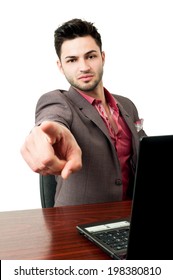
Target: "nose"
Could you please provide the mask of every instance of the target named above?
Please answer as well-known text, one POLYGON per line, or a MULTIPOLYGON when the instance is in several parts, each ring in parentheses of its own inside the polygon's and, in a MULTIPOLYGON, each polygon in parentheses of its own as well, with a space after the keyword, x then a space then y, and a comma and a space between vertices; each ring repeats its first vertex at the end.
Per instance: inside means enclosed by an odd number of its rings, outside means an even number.
POLYGON ((85 59, 81 59, 80 62, 80 67, 79 65, 80 72, 88 72, 90 70, 90 66, 88 61, 85 59))

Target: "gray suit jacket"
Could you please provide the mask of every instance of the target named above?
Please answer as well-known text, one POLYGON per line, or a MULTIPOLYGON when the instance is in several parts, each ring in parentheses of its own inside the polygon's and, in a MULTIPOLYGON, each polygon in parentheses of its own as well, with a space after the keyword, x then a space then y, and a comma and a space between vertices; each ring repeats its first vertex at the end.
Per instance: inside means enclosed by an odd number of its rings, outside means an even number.
MULTIPOLYGON (((96 109, 76 91, 71 86, 69 91, 61 90, 56 90, 42 95, 38 101, 36 108, 36 125, 38 125, 45 120, 50 120, 62 123, 64 125, 71 131, 78 143, 82 151, 82 163, 83 165, 81 170, 71 175, 68 179, 64 180, 58 175, 57 188, 55 198, 55 206, 66 205, 72 205, 113 201, 118 201, 122 200, 122 178, 120 166, 115 149, 110 138, 108 131, 102 119, 96 109)), ((137 110, 132 101, 125 97, 117 95, 113 95, 117 100, 119 109, 121 114, 128 126, 132 134, 132 141, 133 153, 131 159, 132 173, 133 171, 132 180, 133 178, 136 165, 139 142, 139 138, 147 134, 141 129, 138 133, 134 124, 139 118, 137 110)), ((129 191, 132 191, 133 179, 129 186, 129 191)))

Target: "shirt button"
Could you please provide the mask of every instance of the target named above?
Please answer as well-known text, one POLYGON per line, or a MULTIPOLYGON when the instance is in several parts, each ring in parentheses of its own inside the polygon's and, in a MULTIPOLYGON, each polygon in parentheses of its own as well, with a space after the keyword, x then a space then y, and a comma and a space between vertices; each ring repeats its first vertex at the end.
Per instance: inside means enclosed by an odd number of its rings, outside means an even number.
POLYGON ((122 180, 120 179, 116 179, 115 182, 116 185, 122 185, 122 180))

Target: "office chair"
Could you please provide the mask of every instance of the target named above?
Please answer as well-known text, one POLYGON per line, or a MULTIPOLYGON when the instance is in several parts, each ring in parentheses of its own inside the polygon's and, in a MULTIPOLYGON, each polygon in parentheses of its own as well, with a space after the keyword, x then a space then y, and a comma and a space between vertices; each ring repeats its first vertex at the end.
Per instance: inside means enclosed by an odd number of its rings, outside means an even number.
POLYGON ((41 202, 42 208, 49 208, 54 206, 54 198, 56 190, 56 186, 57 182, 56 183, 55 176, 53 175, 48 175, 42 176, 44 175, 39 174, 40 192, 41 202))

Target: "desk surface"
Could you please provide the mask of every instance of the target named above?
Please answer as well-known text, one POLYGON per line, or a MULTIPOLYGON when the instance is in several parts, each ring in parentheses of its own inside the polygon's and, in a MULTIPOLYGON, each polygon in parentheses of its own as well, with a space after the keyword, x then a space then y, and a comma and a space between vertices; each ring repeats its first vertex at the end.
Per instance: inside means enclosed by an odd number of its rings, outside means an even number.
POLYGON ((74 259, 79 260, 110 259, 108 255, 78 233, 76 229, 76 225, 79 224, 103 220, 125 217, 129 215, 131 207, 131 201, 123 201, 125 202, 120 202, 74 206, 70 206, 53 208, 0 212, 0 259, 3 260, 27 260, 25 259, 44 260, 59 259, 63 260, 67 259, 71 260, 74 259))

